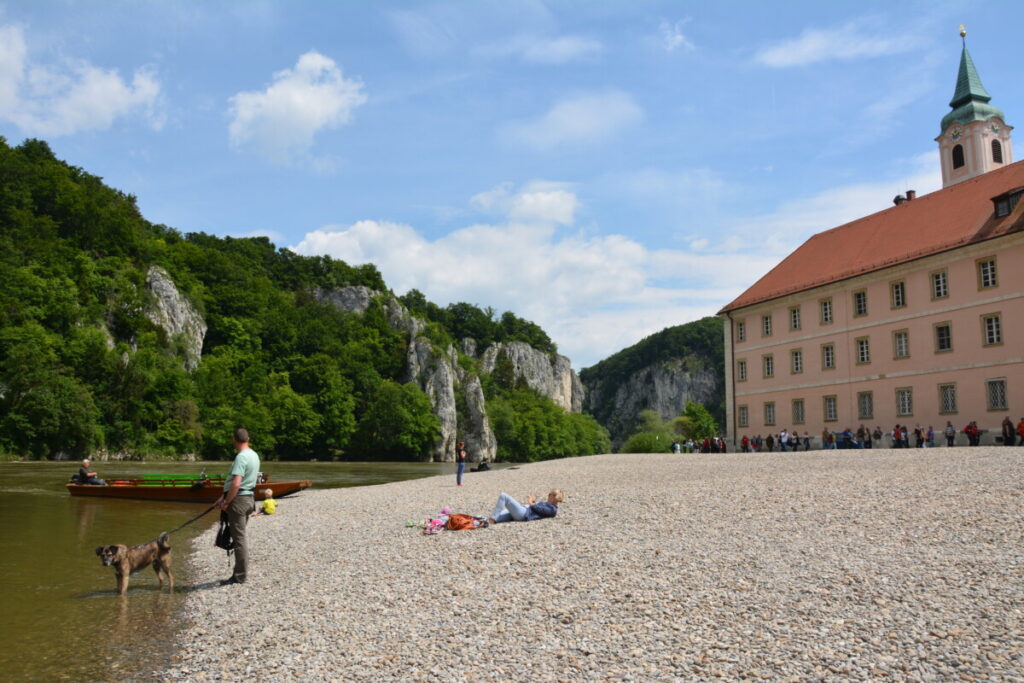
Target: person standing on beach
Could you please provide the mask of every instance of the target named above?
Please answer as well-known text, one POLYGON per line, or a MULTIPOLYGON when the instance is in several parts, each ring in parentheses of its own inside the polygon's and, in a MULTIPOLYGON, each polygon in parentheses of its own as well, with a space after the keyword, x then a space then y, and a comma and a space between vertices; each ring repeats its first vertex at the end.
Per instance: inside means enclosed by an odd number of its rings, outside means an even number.
POLYGON ((224 485, 224 492, 214 505, 228 514, 228 523, 233 541, 233 550, 235 554, 235 563, 232 577, 221 581, 221 585, 245 584, 247 576, 247 550, 246 527, 250 514, 255 510, 254 493, 260 466, 259 455, 249 447, 249 434, 245 428, 237 428, 233 435, 233 444, 237 453, 224 485))
POLYGON ((456 445, 455 456, 457 467, 457 486, 463 486, 462 481, 462 477, 465 469, 465 465, 467 456, 467 452, 465 448, 464 442, 460 441, 456 445))

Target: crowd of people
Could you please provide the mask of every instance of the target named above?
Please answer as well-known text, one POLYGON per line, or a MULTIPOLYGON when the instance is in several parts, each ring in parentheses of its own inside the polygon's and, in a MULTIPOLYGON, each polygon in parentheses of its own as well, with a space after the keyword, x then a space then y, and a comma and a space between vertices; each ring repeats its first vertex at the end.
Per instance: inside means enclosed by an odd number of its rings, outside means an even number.
MULTIPOLYGON (((824 427, 820 437, 820 444, 812 443, 812 437, 806 431, 801 434, 795 430, 791 432, 784 428, 777 434, 758 435, 751 436, 744 434, 738 443, 742 452, 779 452, 819 449, 922 448, 935 447, 937 436, 945 437, 947 447, 954 447, 958 431, 949 420, 941 432, 936 432, 932 425, 924 426, 917 424, 912 428, 897 423, 892 429, 883 431, 880 425, 872 429, 862 424, 855 430, 848 428, 841 431, 833 431, 824 427)), ((1024 418, 1016 425, 1006 416, 1001 426, 1002 444, 1007 446, 1024 445, 1024 418)), ((971 421, 958 432, 964 435, 969 446, 979 446, 983 433, 975 421, 971 421)))

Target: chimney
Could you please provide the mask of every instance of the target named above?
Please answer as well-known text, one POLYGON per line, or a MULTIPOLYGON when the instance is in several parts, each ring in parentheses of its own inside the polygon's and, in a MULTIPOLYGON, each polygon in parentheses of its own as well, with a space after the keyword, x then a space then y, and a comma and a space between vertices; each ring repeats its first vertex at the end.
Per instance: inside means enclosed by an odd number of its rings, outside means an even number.
POLYGON ((908 200, 901 194, 897 194, 894 198, 893 201, 894 205, 899 205, 903 203, 908 200))
POLYGON ((916 197, 916 191, 914 190, 908 190, 906 193, 906 201, 911 201, 915 199, 916 197))

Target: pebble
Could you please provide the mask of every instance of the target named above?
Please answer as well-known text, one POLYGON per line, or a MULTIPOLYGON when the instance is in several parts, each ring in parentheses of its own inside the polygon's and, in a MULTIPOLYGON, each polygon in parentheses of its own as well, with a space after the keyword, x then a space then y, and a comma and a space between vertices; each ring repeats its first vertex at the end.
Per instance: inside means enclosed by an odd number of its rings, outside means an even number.
POLYGON ((605 455, 537 463, 467 476, 465 487, 455 487, 453 475, 375 486, 305 492, 279 501, 278 515, 250 519, 250 579, 242 586, 218 587, 231 568, 210 532, 197 539, 188 560, 197 583, 184 600, 187 625, 177 636, 173 665, 153 677, 200 681, 255 679, 275 681, 703 681, 716 679, 1024 681, 1024 448, 969 448, 704 455, 605 455), (552 486, 567 496, 555 519, 424 536, 403 522, 436 514, 442 507, 487 517, 499 492, 542 498, 552 486))

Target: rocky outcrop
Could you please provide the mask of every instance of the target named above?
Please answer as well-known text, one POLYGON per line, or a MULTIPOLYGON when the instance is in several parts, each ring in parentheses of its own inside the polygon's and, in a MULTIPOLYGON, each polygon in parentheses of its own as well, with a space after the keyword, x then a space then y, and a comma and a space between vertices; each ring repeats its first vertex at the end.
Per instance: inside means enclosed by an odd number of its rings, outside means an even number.
POLYGON ((461 438, 466 444, 469 461, 494 460, 497 452, 497 444, 486 413, 486 404, 479 377, 459 364, 458 353, 452 345, 442 350, 421 334, 427 325, 424 321, 414 316, 393 296, 381 294, 365 287, 347 287, 337 290, 315 290, 314 295, 318 300, 332 305, 341 310, 359 314, 365 313, 374 299, 379 296, 390 326, 394 329, 408 335, 408 345, 406 353, 405 382, 415 382, 427 396, 440 423, 441 434, 432 454, 433 461, 454 461, 456 441, 461 438))
POLYGON ((510 363, 516 381, 523 380, 530 387, 551 399, 566 411, 580 412, 583 406, 584 388, 579 378, 572 369, 570 360, 563 356, 540 351, 523 342, 495 343, 485 350, 480 360, 481 371, 487 374, 493 373, 499 361, 503 359, 510 363))
POLYGON ((198 367, 207 326, 203 318, 195 307, 177 288, 167 272, 159 266, 151 266, 147 272, 146 287, 151 296, 145 311, 147 318, 166 333, 168 340, 180 340, 184 353, 184 367, 191 372, 198 367))
POLYGON ((724 395, 723 379, 710 364, 691 358, 659 362, 633 372, 624 381, 613 386, 599 381, 587 385, 586 408, 609 430, 614 448, 618 448, 633 431, 639 413, 645 410, 654 410, 665 420, 678 417, 689 400, 709 406, 717 406, 722 402, 724 395))

